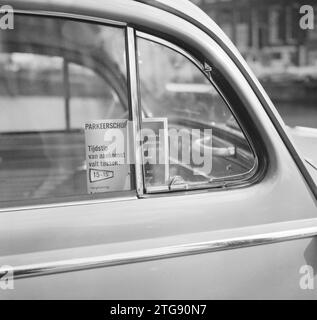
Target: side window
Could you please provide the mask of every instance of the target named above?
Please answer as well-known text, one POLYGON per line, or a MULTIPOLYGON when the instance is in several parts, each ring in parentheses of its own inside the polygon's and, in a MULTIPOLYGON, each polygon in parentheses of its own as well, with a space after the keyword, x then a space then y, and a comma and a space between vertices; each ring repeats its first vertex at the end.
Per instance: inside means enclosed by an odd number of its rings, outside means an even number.
POLYGON ((255 157, 245 136, 239 126, 233 114, 201 64, 182 50, 168 43, 153 37, 144 36, 140 34, 137 42, 138 50, 142 115, 143 113, 142 129, 144 160, 144 177, 146 190, 150 192, 172 190, 191 189, 214 186, 220 182, 239 181, 255 167, 255 157))
POLYGON ((55 18, 50 18, 16 15, 14 30, 0 32, 0 198, 1 202, 30 200, 38 199, 40 203, 70 196, 82 196, 101 192, 131 190, 131 175, 128 166, 111 167, 110 162, 103 167, 100 164, 100 149, 105 152, 108 144, 103 139, 103 130, 98 130, 98 124, 113 121, 121 122, 129 119, 125 41, 125 30, 120 28, 55 18), (95 129, 87 138, 87 128, 95 129), (89 155, 94 161, 87 161, 89 155), (119 175, 119 180, 111 184, 119 175))

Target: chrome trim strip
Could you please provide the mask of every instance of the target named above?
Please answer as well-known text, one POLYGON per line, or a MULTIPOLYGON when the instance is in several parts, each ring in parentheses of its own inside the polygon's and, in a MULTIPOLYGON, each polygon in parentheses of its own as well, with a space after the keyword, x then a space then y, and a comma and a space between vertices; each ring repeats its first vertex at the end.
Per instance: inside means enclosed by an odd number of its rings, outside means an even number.
MULTIPOLYGON (((134 200, 137 200, 135 190, 133 190, 128 192, 127 196, 120 196, 106 197, 98 199, 79 200, 66 202, 64 198, 58 199, 60 202, 43 204, 28 205, 22 206, 18 206, 6 207, 0 208, 0 214, 3 213, 16 211, 33 210, 46 209, 64 207, 80 206, 101 204, 105 203, 118 202, 134 200)), ((38 202, 42 200, 44 201, 47 199, 34 199, 38 202)), ((22 202, 21 200, 16 202, 22 202)))
POLYGON ((130 97, 132 112, 132 126, 134 146, 134 156, 135 170, 136 188, 138 196, 142 197, 144 193, 143 170, 143 156, 141 136, 141 125, 142 117, 139 106, 139 98, 138 75, 138 71, 136 51, 135 32, 134 28, 128 27, 127 30, 127 47, 129 78, 129 85, 130 97))
MULTIPOLYGON (((241 248, 278 243, 292 240, 308 238, 317 236, 317 226, 291 230, 267 233, 257 235, 245 236, 202 242, 158 248, 114 254, 96 257, 75 259, 29 265, 15 266, 13 269, 15 279, 49 275, 68 272, 110 267, 158 260, 193 255, 210 253, 222 250, 231 250, 241 248)), ((5 274, 4 270, 0 274, 0 278, 5 274)))

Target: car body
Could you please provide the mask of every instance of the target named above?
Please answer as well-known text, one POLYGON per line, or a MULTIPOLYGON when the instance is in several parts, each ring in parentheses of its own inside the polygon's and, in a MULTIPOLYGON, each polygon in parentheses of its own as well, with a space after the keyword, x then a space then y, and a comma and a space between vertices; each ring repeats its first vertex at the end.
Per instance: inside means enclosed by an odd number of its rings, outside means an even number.
MULTIPOLYGON (((31 16, 34 22, 25 25, 25 32, 20 31, 21 39, 9 34, 1 37, 7 54, 26 53, 47 55, 50 67, 60 54, 63 59, 86 67, 92 66, 101 78, 109 78, 113 89, 119 98, 114 99, 115 109, 119 101, 124 110, 116 116, 122 118, 128 108, 132 121, 135 152, 134 186, 106 195, 63 198, 76 179, 85 179, 87 167, 82 157, 83 136, 77 135, 76 131, 51 131, 40 134, 30 132, 18 143, 21 132, 3 134, 0 146, 3 157, 1 171, 12 165, 10 176, 1 176, 7 183, 1 185, 2 194, 9 193, 15 196, 9 201, 3 201, 0 213, 0 264, 3 276, 13 274, 14 290, 0 290, 0 299, 234 299, 317 298, 316 291, 303 284, 303 277, 315 277, 307 271, 317 270, 317 250, 315 238, 317 234, 317 172, 313 165, 305 162, 303 151, 298 151, 287 129, 267 95, 232 43, 214 22, 199 9, 188 1, 142 0, 65 1, 59 0, 3 1, 14 8, 16 22, 22 24, 31 16), (248 169, 246 174, 237 174, 229 181, 216 176, 210 187, 188 188, 179 175, 191 175, 186 167, 169 169, 178 172, 168 188, 157 190, 157 185, 147 188, 138 142, 140 125, 140 75, 136 61, 137 53, 135 45, 141 38, 168 46, 194 62, 206 75, 214 73, 213 78, 223 96, 231 103, 232 111, 243 130, 239 131, 235 125, 211 125, 220 146, 214 149, 218 171, 248 169), (94 46, 93 26, 88 28, 87 42, 82 42, 84 28, 80 29, 81 25, 91 23, 98 26, 103 24, 121 28, 125 33, 125 46, 128 58, 126 66, 118 62, 121 72, 126 67, 128 76, 128 90, 122 84, 122 73, 108 65, 94 52, 93 63, 79 55, 72 43, 82 43, 81 53, 94 46), (69 150, 70 162, 75 169, 54 191, 52 199, 41 201, 29 199, 36 192, 38 196, 49 187, 43 183, 26 196, 19 188, 21 180, 14 181, 14 173, 27 158, 31 158, 29 168, 38 173, 34 178, 41 177, 41 167, 47 173, 46 165, 58 160, 59 150, 69 150), (79 27, 66 26, 61 32, 62 36, 72 35, 57 48, 53 21, 45 31, 36 25, 38 19, 61 19, 79 27), (39 140, 49 146, 44 153, 35 148, 39 140), (51 36, 44 45, 36 41, 44 33, 51 36), (24 197, 22 204, 14 199, 20 194, 24 197), (252 166, 244 165, 254 155, 252 166), (235 166, 226 162, 235 158, 235 166), (245 141, 250 141, 252 146, 250 151, 245 141), (233 146, 235 155, 227 154, 233 146), (12 157, 20 156, 17 161, 13 164, 12 157), (33 160, 34 152, 38 152, 37 160, 33 160)), ((95 82, 93 94, 99 94, 97 80, 90 78, 90 73, 82 73, 75 89, 79 98, 88 82, 95 82)), ((204 123, 193 116, 182 120, 178 109, 172 125, 181 126, 191 121, 197 129, 204 123)), ((169 89, 177 96, 190 89, 184 84, 171 83, 169 89)), ((61 166, 49 171, 50 182, 56 177, 69 174, 61 166)), ((151 116, 151 93, 142 111, 147 117, 151 116)), ((195 86, 203 102, 204 85, 195 86)), ((25 76, 22 68, 20 81, 30 82, 29 73, 25 76)), ((43 82, 36 79, 32 88, 35 93, 43 82)), ((74 192, 82 192, 83 184, 77 184, 74 192)), ((29 188, 39 182, 29 179, 29 188)), ((41 72, 46 76, 55 70, 41 72)), ((197 115, 204 114, 202 108, 197 115)))

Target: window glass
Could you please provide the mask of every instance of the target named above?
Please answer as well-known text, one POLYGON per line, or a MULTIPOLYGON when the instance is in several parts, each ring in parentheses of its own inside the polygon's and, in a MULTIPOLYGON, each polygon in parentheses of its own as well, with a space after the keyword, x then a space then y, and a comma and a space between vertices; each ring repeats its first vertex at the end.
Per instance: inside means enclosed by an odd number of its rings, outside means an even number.
POLYGON ((216 181, 237 179, 242 175, 248 173, 254 167, 255 157, 244 135, 227 105, 222 97, 210 80, 206 72, 201 71, 200 64, 174 47, 145 39, 138 38, 138 47, 141 99, 143 113, 142 130, 144 157, 144 175, 146 187, 149 191, 165 189, 185 189, 206 186, 212 186, 216 181))
MULTIPOLYGON (((101 168, 96 165, 91 173, 99 178, 92 181, 98 186, 95 192, 88 188, 89 182, 87 156, 87 141, 85 142, 85 125, 93 121, 129 120, 125 43, 125 29, 61 19, 15 15, 15 30, 0 30, 0 192, 0 201, 9 201, 41 199, 40 203, 61 197, 86 195, 91 193, 127 190, 131 189, 129 169, 125 181, 103 189, 99 184, 110 183, 113 169, 109 167, 101 168)), ((94 133, 89 139, 90 145, 99 144, 103 137, 94 133)))

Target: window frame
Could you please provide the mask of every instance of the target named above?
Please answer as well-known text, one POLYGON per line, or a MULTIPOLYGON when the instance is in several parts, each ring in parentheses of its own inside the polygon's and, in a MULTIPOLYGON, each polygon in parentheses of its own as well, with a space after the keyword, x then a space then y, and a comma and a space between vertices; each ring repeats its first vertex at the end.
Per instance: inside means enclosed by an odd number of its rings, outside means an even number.
MULTIPOLYGON (((10 201, 0 201, 0 212, 4 212, 36 209, 62 207, 103 203, 118 201, 132 200, 137 199, 136 181, 137 176, 132 164, 131 166, 131 190, 114 191, 108 193, 77 195, 73 195, 62 197, 51 198, 25 199, 10 201)), ((135 111, 136 109, 135 101, 137 101, 133 95, 135 91, 132 80, 134 76, 132 72, 131 61, 135 61, 134 56, 135 52, 131 52, 131 47, 129 47, 131 42, 131 34, 129 37, 129 28, 127 23, 118 21, 101 18, 66 13, 52 12, 45 11, 45 12, 29 10, 15 10, 15 15, 39 18, 63 19, 68 21, 72 21, 95 24, 100 26, 116 28, 120 28, 124 33, 125 53, 127 85, 127 91, 128 109, 129 113, 128 118, 129 121, 133 120, 136 115, 135 111)), ((134 154, 137 154, 134 142, 134 154)))
MULTIPOLYGON (((247 142, 254 157, 254 163, 252 168, 247 172, 224 178, 215 178, 212 183, 208 184, 204 183, 190 184, 189 188, 178 190, 172 190, 167 186, 146 187, 145 182, 145 176, 143 167, 143 145, 140 143, 140 156, 142 160, 142 164, 143 192, 138 194, 139 197, 144 197, 159 196, 171 194, 185 194, 196 192, 211 191, 227 189, 234 189, 249 186, 261 180, 266 170, 267 158, 264 153, 260 154, 248 130, 243 126, 239 112, 236 112, 234 108, 213 77, 211 72, 213 69, 212 65, 205 60, 203 56, 194 51, 190 52, 189 48, 184 48, 183 44, 176 44, 177 39, 164 39, 164 35, 151 33, 147 30, 142 31, 142 27, 135 30, 135 39, 134 39, 136 54, 136 59, 138 55, 138 48, 137 46, 138 38, 156 43, 172 50, 182 55, 195 65, 204 75, 217 92, 221 97, 236 121, 247 142), (261 157, 263 161, 260 161, 261 157)), ((142 117, 141 94, 141 86, 138 60, 136 60, 139 100, 139 117, 142 117)))
POLYGON ((201 62, 202 58, 201 54, 192 48, 183 47, 184 43, 178 43, 177 39, 169 37, 165 39, 161 33, 151 30, 151 34, 145 27, 143 32, 141 26, 131 26, 126 22, 111 20, 103 18, 76 14, 45 11, 45 12, 29 10, 15 10, 15 15, 23 15, 37 17, 48 17, 54 19, 66 19, 70 21, 74 21, 86 23, 92 23, 104 26, 117 27, 122 28, 125 33, 127 73, 127 87, 129 111, 129 120, 133 121, 133 128, 132 132, 134 145, 133 144, 135 166, 131 171, 132 182, 130 191, 120 191, 90 195, 79 195, 50 199, 39 199, 10 201, 4 201, 0 202, 0 212, 13 211, 29 209, 63 207, 77 205, 84 205, 108 202, 130 200, 134 199, 161 196, 179 195, 191 193, 201 193, 205 191, 214 191, 226 189, 233 189, 249 186, 261 180, 263 177, 267 167, 267 157, 264 151, 262 154, 259 149, 255 147, 254 140, 241 123, 239 112, 235 112, 235 108, 232 108, 220 87, 204 70, 204 64, 209 67, 208 61, 201 62), (142 116, 140 100, 140 82, 137 57, 137 38, 141 33, 150 39, 156 38, 163 45, 168 44, 168 47, 184 56, 194 63, 207 77, 221 95, 240 127, 254 155, 254 166, 249 172, 235 176, 236 178, 224 183, 221 177, 219 183, 214 183, 208 186, 200 186, 181 191, 162 190, 150 193, 145 189, 143 168, 142 161, 143 154, 140 136, 142 116), (140 140, 140 144, 136 143, 140 140))

